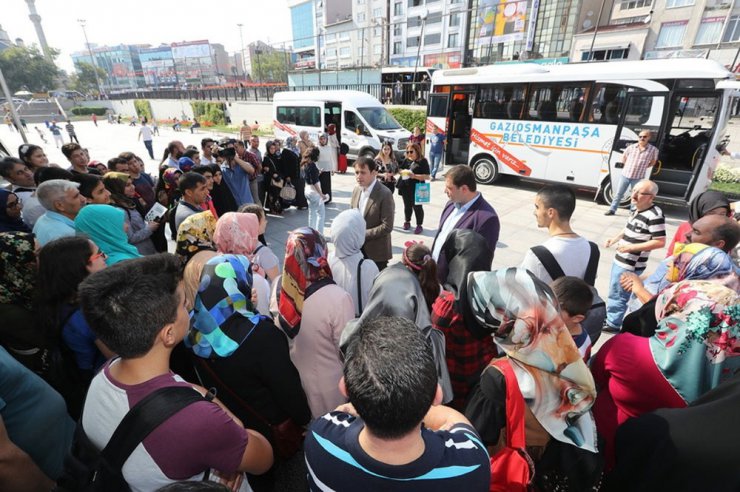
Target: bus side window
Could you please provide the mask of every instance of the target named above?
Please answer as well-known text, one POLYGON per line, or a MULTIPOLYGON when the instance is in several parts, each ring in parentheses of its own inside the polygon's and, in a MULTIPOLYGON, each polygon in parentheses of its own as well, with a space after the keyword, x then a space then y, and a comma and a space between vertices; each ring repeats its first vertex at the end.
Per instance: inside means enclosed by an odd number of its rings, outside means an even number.
POLYGON ((624 87, 617 86, 609 84, 597 84, 594 89, 594 95, 591 109, 592 121, 607 124, 618 124, 620 116, 624 108, 623 106, 626 94, 624 87))

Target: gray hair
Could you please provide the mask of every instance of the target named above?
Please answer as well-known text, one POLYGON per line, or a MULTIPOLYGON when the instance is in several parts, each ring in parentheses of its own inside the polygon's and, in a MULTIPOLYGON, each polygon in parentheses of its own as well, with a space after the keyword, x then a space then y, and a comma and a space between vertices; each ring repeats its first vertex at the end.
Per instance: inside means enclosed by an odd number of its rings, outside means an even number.
POLYGON ((636 187, 642 185, 646 187, 648 192, 652 194, 653 195, 657 195, 659 190, 659 188, 658 184, 653 181, 646 179, 644 179, 637 183, 636 187))
POLYGON ((78 189, 79 183, 61 179, 54 179, 43 182, 37 187, 36 195, 40 203, 46 210, 55 211, 54 204, 56 201, 63 200, 68 190, 73 189, 78 189))

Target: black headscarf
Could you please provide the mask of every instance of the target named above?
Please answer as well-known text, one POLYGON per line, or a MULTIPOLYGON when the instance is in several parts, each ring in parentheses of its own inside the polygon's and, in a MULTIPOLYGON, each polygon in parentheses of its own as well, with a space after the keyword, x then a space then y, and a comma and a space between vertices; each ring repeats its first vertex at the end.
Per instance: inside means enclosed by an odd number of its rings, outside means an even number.
MULTIPOLYGON (((223 216, 226 212, 236 212, 238 208, 237 202, 225 181, 218 184, 214 180, 213 187, 210 193, 214 206, 219 217, 223 216)), ((222 172, 221 168, 216 164, 209 165, 215 177, 215 172, 222 172)))
POLYGON ((470 304, 467 300, 467 281, 469 272, 484 271, 490 271, 494 253, 483 236, 475 231, 466 229, 455 229, 449 234, 441 250, 448 260, 448 273, 443 285, 444 289, 454 294, 455 301, 454 305, 455 311, 463 316, 467 328, 476 338, 482 338, 491 334, 480 328, 471 310, 470 304))
POLYGON ((730 204, 728 199, 723 193, 716 191, 705 191, 695 197, 689 205, 689 223, 692 224, 711 210, 722 207, 730 211, 730 204))
POLYGON ((19 218, 12 218, 7 215, 7 205, 8 199, 12 193, 6 190, 0 189, 0 232, 31 232, 31 229, 19 218))

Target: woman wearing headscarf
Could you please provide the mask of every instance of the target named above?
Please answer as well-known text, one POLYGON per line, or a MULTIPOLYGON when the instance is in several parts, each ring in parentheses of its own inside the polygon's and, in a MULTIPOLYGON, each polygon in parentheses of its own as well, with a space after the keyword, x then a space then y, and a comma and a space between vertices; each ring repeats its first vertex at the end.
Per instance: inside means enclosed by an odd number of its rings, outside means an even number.
POLYGON ((626 316, 623 322, 622 331, 648 337, 653 335, 657 327, 656 311, 655 306, 659 293, 675 283, 685 280, 711 280, 736 290, 740 287, 740 283, 737 270, 730 255, 717 248, 697 243, 693 243, 686 245, 681 244, 676 249, 676 253, 669 262, 665 277, 657 284, 643 286, 639 278, 631 277, 632 283, 628 286, 642 306, 626 316))
POLYGON ((160 227, 160 223, 155 221, 147 222, 144 219, 145 212, 143 206, 136 197, 136 191, 132 180, 127 173, 109 172, 103 178, 103 183, 110 193, 111 205, 125 211, 126 232, 129 242, 136 248, 141 255, 147 255, 156 254, 156 249, 150 238, 155 230, 160 227))
POLYGON ((478 381, 481 371, 496 354, 495 345, 488 332, 478 327, 468 301, 467 289, 469 272, 490 271, 493 258, 493 253, 485 238, 476 232, 468 229, 454 229, 443 244, 442 250, 449 261, 449 267, 447 277, 443 284, 443 289, 432 305, 431 314, 432 327, 444 333, 446 345, 446 361, 451 380, 454 398, 448 405, 460 411, 464 411, 468 395, 478 381))
POLYGON ((602 460, 598 453, 596 428, 590 410, 596 397, 594 381, 560 315, 557 299, 549 287, 524 269, 510 268, 489 272, 473 272, 468 275, 468 301, 477 326, 491 334, 494 342, 505 355, 504 361, 488 367, 481 373, 479 386, 472 393, 465 414, 494 455, 505 442, 507 386, 509 381, 497 364, 508 364, 524 400, 524 416, 526 451, 534 463, 533 486, 540 490, 568 490, 579 491, 597 488, 602 474, 602 460))
POLYGON ((674 249, 677 243, 686 243, 687 239, 687 234, 691 232, 692 224, 706 215, 721 215, 730 216, 731 210, 729 201, 723 193, 716 191, 709 190, 699 194, 690 202, 688 212, 689 220, 679 225, 673 238, 667 248, 666 257, 674 256, 674 249))
POLYGON ((82 208, 75 219, 75 228, 78 234, 85 234, 94 242, 107 257, 106 264, 110 266, 122 261, 141 257, 135 246, 129 244, 125 229, 125 214, 123 210, 109 205, 97 205, 91 204, 82 208))
POLYGON ((300 210, 306 209, 308 205, 305 196, 305 183, 301 175, 300 168, 300 163, 301 155, 296 143, 296 138, 291 136, 286 139, 285 151, 280 154, 280 164, 279 173, 285 177, 287 183, 291 183, 295 188, 296 192, 296 196, 293 204, 300 210))
POLYGON ((157 183, 156 194, 159 202, 168 208, 168 214, 162 218, 162 223, 169 223, 171 238, 176 240, 175 218, 177 205, 181 197, 178 185, 179 178, 183 175, 181 170, 175 167, 168 167, 162 166, 160 169, 160 178, 157 183))
POLYGON ((332 148, 328 143, 328 136, 324 133, 320 133, 318 139, 318 148, 320 152, 316 164, 320 172, 319 177, 322 191, 329 197, 326 203, 332 202, 332 187, 331 178, 334 171, 332 166, 336 166, 336 161, 337 157, 336 153, 336 149, 332 148), (332 160, 332 155, 335 158, 332 160))
POLYGON ((182 223, 178 231, 177 241, 175 253, 186 263, 195 255, 201 251, 217 251, 213 240, 216 224, 216 220, 210 211, 205 211, 187 217, 182 223))
POLYGON ((218 164, 212 164, 208 166, 211 170, 213 177, 213 187, 210 191, 210 195, 214 206, 219 217, 228 212, 236 212, 238 206, 234 197, 231 191, 223 180, 222 170, 218 164))
POLYGON ((629 419, 660 408, 683 408, 730 376, 740 371, 740 357, 735 345, 740 332, 740 301, 737 290, 711 280, 684 280, 663 291, 656 301, 655 309, 658 326, 654 336, 647 338, 624 332, 607 341, 592 358, 591 369, 599 391, 593 410, 600 436, 604 438, 606 445, 605 452, 609 468, 614 464, 614 437, 617 427, 629 419))
POLYGON ((267 189, 266 200, 266 205, 270 212, 277 215, 281 215, 283 210, 282 201, 280 197, 280 192, 285 183, 285 177, 280 174, 279 170, 281 166, 280 161, 280 156, 277 152, 278 148, 274 141, 268 141, 265 148, 266 150, 262 161, 264 180, 267 189))
POLYGON ((326 241, 321 234, 311 228, 300 228, 291 232, 286 243, 284 270, 280 280, 280 289, 277 295, 280 327, 291 340, 291 359, 299 371, 307 397, 312 416, 316 418, 335 409, 338 405, 347 402, 337 386, 342 375, 343 365, 339 345, 341 333, 348 321, 353 317, 354 309, 350 295, 334 283, 327 259, 326 241))
POLYGON ((296 144, 298 151, 298 156, 303 156, 308 149, 315 146, 314 142, 311 141, 309 135, 308 131, 303 130, 298 133, 299 139, 296 144))
POLYGON ((16 194, 0 188, 0 232, 31 232, 31 229, 25 224, 21 218, 21 212, 23 208, 23 204, 21 200, 16 194))
POLYGON ((397 316, 412 320, 430 342, 432 349, 438 376, 438 381, 443 393, 443 404, 451 401, 453 397, 452 388, 445 358, 445 337, 443 333, 432 326, 429 308, 437 297, 440 290, 436 278, 436 265, 428 248, 422 244, 409 242, 403 254, 402 263, 395 264, 381 271, 376 278, 369 295, 369 299, 360 317, 348 323, 341 336, 341 349, 345 351, 352 337, 364 320, 385 316, 397 316))
POLYGON ((331 172, 333 173, 338 171, 338 163, 339 149, 340 145, 337 136, 336 125, 332 123, 332 124, 327 125, 327 130, 326 134, 327 140, 327 144, 332 150, 332 152, 329 152, 329 158, 331 162, 331 172))
POLYGON ((213 256, 201 265, 194 264, 186 266, 186 278, 196 281, 190 287, 195 293, 189 333, 185 339, 185 344, 195 356, 195 368, 204 386, 217 388, 219 399, 250 429, 254 429, 266 436, 275 447, 274 427, 290 419, 297 428, 307 425, 311 416, 299 375, 290 358, 287 340, 268 317, 258 313, 251 300, 252 284, 251 266, 246 256, 226 254, 213 256), (199 277, 193 278, 192 269, 202 269, 199 277))
POLYGON ((375 279, 379 272, 377 266, 373 261, 364 258, 361 249, 365 241, 366 224, 362 215, 358 209, 348 209, 336 216, 332 223, 332 242, 335 248, 328 258, 334 281, 352 297, 356 317, 360 316, 368 300, 368 295, 375 279))
MULTIPOLYGON (((213 241, 219 253, 243 255, 247 257, 255 270, 253 278, 253 285, 257 292, 257 309, 261 314, 269 315, 270 287, 265 275, 265 271, 261 269, 260 265, 254 264, 255 252, 258 246, 259 220, 255 214, 241 213, 231 213, 225 214, 217 221, 213 236, 213 241)), ((277 271, 270 271, 272 275, 277 276, 277 271)))

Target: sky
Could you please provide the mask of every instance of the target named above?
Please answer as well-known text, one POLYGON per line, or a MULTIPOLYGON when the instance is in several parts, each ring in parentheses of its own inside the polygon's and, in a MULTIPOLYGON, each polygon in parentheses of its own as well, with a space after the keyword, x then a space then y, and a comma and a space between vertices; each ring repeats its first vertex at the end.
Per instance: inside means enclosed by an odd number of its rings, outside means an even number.
MULTIPOLYGON (((133 44, 150 44, 154 46, 166 43, 206 39, 213 43, 223 44, 229 53, 239 51, 241 44, 238 23, 243 24, 244 45, 259 40, 270 43, 286 42, 290 46, 292 35, 290 13, 285 0, 36 0, 35 4, 49 46, 61 50, 57 65, 68 72, 74 71, 70 53, 85 49, 83 33, 77 19, 85 19, 88 38, 91 44, 104 45, 133 44)), ((0 24, 12 41, 21 37, 27 46, 39 44, 34 27, 29 18, 28 4, 23 0, 1 0, 0 24)))

